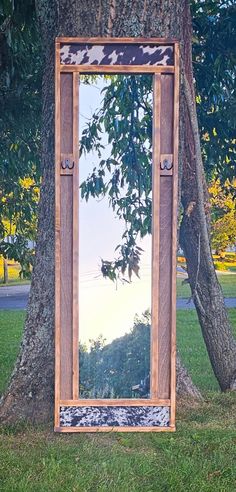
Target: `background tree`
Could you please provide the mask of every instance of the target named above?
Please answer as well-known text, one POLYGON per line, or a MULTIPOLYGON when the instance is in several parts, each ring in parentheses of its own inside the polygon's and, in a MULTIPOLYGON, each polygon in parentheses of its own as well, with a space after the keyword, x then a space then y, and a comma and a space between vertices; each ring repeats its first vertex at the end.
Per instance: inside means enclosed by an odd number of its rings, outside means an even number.
POLYGON ((89 350, 82 347, 82 356, 80 362, 80 385, 81 397, 98 398, 129 398, 133 396, 132 387, 137 385, 149 375, 150 369, 150 313, 146 312, 142 316, 135 319, 134 324, 128 333, 108 343, 100 337, 96 340, 90 341, 91 344, 89 350))
POLYGON ((10 385, 3 400, 0 413, 3 419, 8 421, 23 418, 42 420, 48 419, 53 410, 53 362, 54 264, 53 246, 54 242, 54 173, 53 169, 54 155, 53 149, 54 81, 54 39, 56 35, 85 36, 151 36, 178 37, 181 42, 182 68, 182 80, 185 84, 181 89, 180 170, 183 169, 183 181, 182 194, 184 210, 184 219, 181 231, 181 236, 187 258, 190 283, 197 308, 205 339, 209 347, 209 352, 217 353, 216 359, 211 361, 219 368, 217 375, 223 389, 233 386, 235 374, 235 362, 236 348, 229 327, 223 301, 223 297, 216 279, 209 247, 203 199, 203 178, 194 103, 191 51, 191 22, 188 1, 165 0, 157 3, 152 0, 128 3, 122 0, 118 2, 94 2, 92 10, 85 0, 70 2, 61 0, 56 4, 42 0, 37 1, 37 13, 42 41, 44 75, 43 80, 42 164, 43 181, 41 188, 41 199, 39 209, 39 232, 29 305, 21 350, 10 385), (219 340, 224 351, 223 364, 219 360, 220 353, 219 340), (199 272, 199 256, 201 257, 201 276, 199 272), (183 240, 188 237, 189 245, 183 240), (222 336, 218 329, 222 328, 222 336), (201 247, 199 255, 199 243, 201 247))
POLYGON ((1 135, 0 148, 0 252, 6 258, 10 258, 20 262, 22 275, 26 276, 30 274, 30 267, 33 257, 33 251, 28 245, 28 240, 36 240, 37 207, 39 196, 40 174, 40 160, 39 156, 41 115, 41 92, 42 78, 39 37, 35 16, 35 1, 29 0, 25 2, 19 0, 15 2, 7 1, 2 2, 0 10, 0 100, 1 109, 0 118, 0 129, 1 135), (10 244, 6 236, 15 236, 10 244))
MULTIPOLYGON (((223 191, 218 178, 218 180, 213 181, 209 188, 211 209, 212 224, 211 231, 211 238, 212 248, 215 249, 216 253, 221 256, 228 247, 236 245, 236 210, 234 197, 230 191, 232 187, 228 185, 227 195, 225 189, 223 191)), ((226 183, 223 187, 226 188, 226 183)))
POLYGON ((196 94, 197 110, 204 168, 207 179, 218 177, 222 187, 227 180, 231 185, 236 173, 236 141, 235 137, 236 121, 235 60, 236 10, 235 2, 220 0, 211 0, 206 2, 193 1, 191 4, 193 21, 193 69, 196 82, 196 94))

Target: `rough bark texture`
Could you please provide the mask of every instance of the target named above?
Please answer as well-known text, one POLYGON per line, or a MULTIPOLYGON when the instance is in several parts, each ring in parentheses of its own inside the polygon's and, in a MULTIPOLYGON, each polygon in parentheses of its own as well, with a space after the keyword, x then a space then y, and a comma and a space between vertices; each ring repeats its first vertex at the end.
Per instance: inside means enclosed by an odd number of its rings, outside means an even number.
MULTIPOLYGON (((191 51, 188 47, 186 42, 183 51, 184 62, 183 83, 185 105, 186 109, 184 114, 185 122, 184 127, 185 133, 183 158, 182 201, 184 211, 180 231, 180 242, 186 257, 188 274, 192 295, 194 301, 206 346, 215 375, 222 390, 236 390, 236 341, 233 336, 224 302, 224 297, 215 272, 209 239, 209 206, 207 188, 204 173, 201 153, 199 133, 196 111, 193 82, 191 51)), ((191 39, 189 35, 190 23, 186 21, 185 28, 187 32, 184 39, 191 39)))
POLYGON ((177 376, 176 387, 177 393, 179 397, 196 399, 201 400, 202 396, 200 392, 193 383, 190 377, 187 372, 186 368, 182 365, 178 353, 177 355, 176 368, 177 376))
MULTIPOLYGON (((45 421, 52 417, 53 407, 54 359, 54 195, 54 39, 56 35, 73 36, 104 36, 108 35, 120 37, 128 36, 161 37, 170 37, 179 38, 186 51, 191 50, 191 40, 183 38, 192 34, 184 29, 186 24, 190 22, 188 0, 135 0, 131 2, 126 0, 118 0, 106 1, 96 0, 91 3, 86 0, 51 0, 37 0, 37 11, 42 37, 45 67, 43 85, 43 135, 42 162, 43 180, 39 216, 39 229, 35 263, 26 322, 20 354, 8 389, 2 401, 0 416, 5 423, 22 419, 45 421)), ((184 371, 183 371, 178 360, 178 388, 181 393, 187 392, 196 397, 200 395, 184 371)), ((183 104, 181 111, 180 146, 180 158, 188 146, 185 126, 186 118, 183 104)), ((195 244, 191 247, 195 252, 195 244)), ((193 275, 190 268, 189 275, 193 275)), ((206 284, 205 278, 201 281, 206 284)))
POLYGON ((6 284, 8 283, 8 263, 7 259, 4 258, 3 260, 4 274, 4 278, 3 283, 6 284))
POLYGON ((19 356, 6 394, 3 399, 0 409, 0 419, 9 422, 22 419, 42 421, 48 418, 48 413, 52 414, 53 408, 53 402, 52 393, 54 373, 54 237, 54 55, 53 46, 47 52, 48 59, 43 81, 43 98, 42 161, 43 179, 41 189, 41 197, 39 209, 39 216, 37 246, 25 327, 19 356))

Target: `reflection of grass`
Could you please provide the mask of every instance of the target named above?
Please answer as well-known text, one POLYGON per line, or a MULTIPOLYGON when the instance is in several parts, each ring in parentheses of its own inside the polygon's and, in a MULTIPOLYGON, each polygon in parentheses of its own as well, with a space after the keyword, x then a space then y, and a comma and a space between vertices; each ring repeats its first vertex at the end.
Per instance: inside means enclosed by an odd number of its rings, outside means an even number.
MULTIPOLYGON (((0 440, 0 461, 2 465, 0 471, 1 491, 6 492, 11 490, 32 492, 44 490, 49 491, 111 491, 118 492, 169 491, 234 492, 236 488, 235 445, 235 426, 236 394, 224 394, 214 391, 206 394, 205 401, 194 405, 186 405, 178 408, 177 432, 173 434, 164 433, 130 434, 115 433, 90 435, 82 434, 59 435, 52 432, 52 424, 32 428, 25 425, 3 429, 3 434, 0 440)), ((208 360, 197 323, 195 311, 179 311, 178 316, 178 340, 181 354, 195 381, 202 389, 208 391, 217 388, 208 360)), ((1 367, 0 374, 4 373, 2 387, 6 384, 6 380, 18 349, 24 316, 24 312, 2 312, 0 314, 0 332, 1 348, 0 355, 1 367)), ((236 325, 236 315, 230 309, 230 315, 236 325)))
MULTIPOLYGON (((236 297, 236 275, 228 274, 230 275, 224 274, 219 274, 218 277, 220 283, 225 297, 236 297)), ((184 298, 189 298, 190 296, 190 289, 189 285, 185 283, 183 286, 182 283, 184 279, 180 278, 177 278, 177 297, 184 298)))

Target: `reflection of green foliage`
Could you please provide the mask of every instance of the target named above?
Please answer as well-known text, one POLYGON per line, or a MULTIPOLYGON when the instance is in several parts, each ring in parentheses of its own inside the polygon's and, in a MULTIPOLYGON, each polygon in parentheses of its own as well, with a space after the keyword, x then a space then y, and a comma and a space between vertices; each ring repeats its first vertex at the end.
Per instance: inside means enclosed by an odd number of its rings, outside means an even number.
POLYGON ((131 331, 123 336, 114 340, 110 344, 105 344, 105 340, 101 336, 96 340, 92 341, 89 352, 84 345, 80 350, 80 392, 82 397, 118 398, 125 397, 132 397, 132 386, 137 384, 149 374, 150 368, 150 314, 145 312, 141 319, 136 319, 133 327, 131 331))
POLYGON ((91 197, 109 196, 110 204, 118 217, 126 223, 126 229, 123 235, 123 242, 117 246, 118 258, 112 262, 102 261, 102 274, 114 280, 120 275, 123 276, 127 270, 130 280, 133 272, 138 275, 141 250, 136 244, 137 239, 151 233, 151 183, 152 179, 151 152, 152 128, 152 77, 145 75, 140 76, 128 75, 110 76, 109 82, 103 89, 104 96, 101 108, 94 113, 91 120, 83 131, 80 143, 80 153, 95 151, 100 159, 99 164, 81 185, 81 196, 87 200, 91 197), (108 142, 111 146, 109 158, 101 159, 103 146, 102 135, 105 131, 108 137, 108 142))

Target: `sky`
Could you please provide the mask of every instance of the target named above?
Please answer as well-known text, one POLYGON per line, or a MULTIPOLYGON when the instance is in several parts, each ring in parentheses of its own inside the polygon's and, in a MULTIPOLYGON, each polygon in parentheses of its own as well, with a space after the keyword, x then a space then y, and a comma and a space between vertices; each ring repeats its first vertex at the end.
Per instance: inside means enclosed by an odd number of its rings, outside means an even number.
MULTIPOLYGON (((136 314, 140 315, 147 309, 151 307, 151 236, 144 238, 139 244, 144 250, 140 265, 140 279, 133 275, 131 284, 114 283, 110 280, 103 278, 100 270, 101 258, 112 261, 115 257, 114 249, 121 241, 121 237, 126 225, 116 217, 106 197, 98 200, 91 197, 87 202, 80 197, 79 209, 79 338, 81 342, 86 343, 102 334, 108 342, 130 331, 136 314)), ((103 96, 99 93, 106 82, 101 78, 91 85, 80 84, 80 105, 79 120, 80 136, 88 120, 99 106, 103 96)), ((99 159, 95 153, 91 152, 85 156, 81 156, 79 164, 81 183, 98 163, 99 159)), ((102 158, 107 158, 109 154, 109 147, 106 134, 103 141, 106 146, 102 158)))

